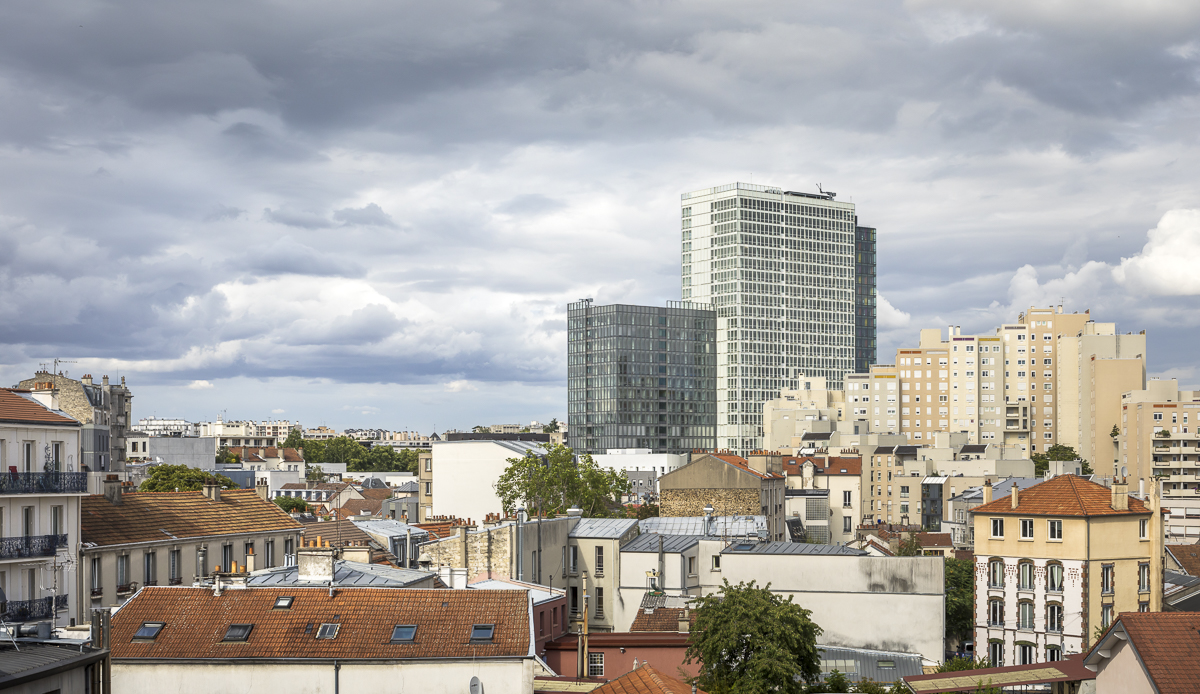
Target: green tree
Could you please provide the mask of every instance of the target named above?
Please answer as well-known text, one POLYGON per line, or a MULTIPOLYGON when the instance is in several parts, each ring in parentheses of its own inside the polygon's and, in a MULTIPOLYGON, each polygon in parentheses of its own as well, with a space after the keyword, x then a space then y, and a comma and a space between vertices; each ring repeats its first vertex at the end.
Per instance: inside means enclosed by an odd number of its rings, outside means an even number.
POLYGON ((660 509, 658 505, 649 503, 638 505, 629 505, 625 506, 626 517, 641 520, 652 517, 658 517, 660 514, 660 509))
POLYGON ((306 512, 308 504, 301 498, 280 496, 273 499, 273 502, 286 512, 306 512))
POLYGON ((529 511, 551 515, 563 514, 571 506, 578 506, 586 517, 607 517, 618 509, 621 496, 629 493, 629 483, 624 473, 598 466, 589 454, 576 458, 572 449, 560 444, 543 443, 544 454, 539 455, 530 450, 523 458, 507 458, 508 466, 493 486, 506 513, 513 513, 518 506, 525 506, 529 511))
POLYGON ((215 479, 222 488, 228 489, 236 487, 235 483, 228 477, 184 465, 158 465, 152 467, 149 478, 142 482, 138 490, 142 492, 160 492, 193 491, 201 490, 207 480, 215 479))
POLYGON ((850 682, 846 675, 842 673, 835 668, 826 677, 824 685, 825 691, 832 693, 846 693, 850 692, 850 682))
POLYGON ((341 436, 330 440, 325 443, 322 462, 332 464, 346 464, 349 468, 350 462, 367 454, 367 448, 355 440, 345 436, 341 436))
POLYGON ((348 470, 352 471, 375 472, 415 472, 419 455, 415 450, 407 449, 399 451, 388 445, 376 445, 364 450, 361 455, 352 459, 348 465, 348 470))
POLYGON ((552 433, 557 432, 561 429, 559 423, 556 418, 552 418, 548 424, 543 427, 542 433, 552 433))
MULTIPOLYGON (((1054 444, 1043 454, 1033 453, 1031 457, 1035 464, 1035 476, 1041 477, 1048 471, 1049 461, 1071 461, 1078 460, 1079 456, 1073 447, 1059 444, 1054 444)), ((1090 468, 1085 461, 1083 467, 1084 474, 1091 474, 1090 468)))
POLYGON ((325 457, 326 441, 313 439, 311 440, 303 440, 301 446, 305 462, 311 464, 319 464, 325 462, 325 457))
POLYGON ((1115 439, 1120 436, 1120 432, 1118 426, 1114 424, 1109 434, 1111 438, 1115 439))
POLYGON ((811 612, 793 603, 790 595, 786 601, 769 591, 770 585, 759 587, 753 581, 733 586, 726 579, 718 592, 695 598, 696 622, 690 634, 684 663, 700 662, 700 672, 690 683, 711 694, 754 694, 770 692, 799 693, 804 691, 804 682, 813 682, 820 677, 820 656, 816 641, 823 630, 810 619, 811 612))
POLYGON ((945 621, 947 638, 954 641, 962 641, 968 639, 973 630, 975 577, 974 565, 971 561, 947 558, 944 565, 946 614, 945 621))
POLYGON ((472 427, 472 433, 490 433, 490 427, 479 425, 475 425, 477 426, 472 427))
POLYGON ((906 539, 902 539, 898 546, 897 553, 898 556, 922 556, 923 550, 920 541, 917 536, 917 533, 910 533, 906 539))
POLYGON ((282 442, 281 447, 285 448, 302 449, 304 441, 300 429, 291 429, 288 434, 285 440, 282 442))
POLYGON ((305 469, 305 479, 308 481, 319 482, 324 480, 324 472, 321 466, 317 465, 312 465, 306 464, 305 469))
POLYGON ((936 669, 938 673, 963 671, 968 670, 991 668, 992 664, 988 658, 975 659, 955 657, 945 662, 936 669))
POLYGON ((230 464, 236 464, 240 462, 240 457, 232 453, 227 446, 220 447, 215 456, 215 462, 217 465, 230 464))

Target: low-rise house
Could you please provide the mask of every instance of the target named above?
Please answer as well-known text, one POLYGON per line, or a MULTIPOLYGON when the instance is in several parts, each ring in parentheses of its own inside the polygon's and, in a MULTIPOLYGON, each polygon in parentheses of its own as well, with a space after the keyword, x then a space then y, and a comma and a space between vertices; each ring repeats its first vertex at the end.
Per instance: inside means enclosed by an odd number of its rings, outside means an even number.
POLYGON ((702 516, 706 514, 705 507, 711 507, 707 514, 726 515, 761 515, 767 518, 768 540, 783 540, 788 536, 784 522, 785 478, 782 472, 782 455, 758 451, 747 459, 728 453, 694 453, 691 463, 659 477, 660 507, 663 516, 702 516))
POLYGON ((1099 693, 1117 692, 1132 694, 1191 694, 1200 690, 1200 671, 1196 668, 1200 658, 1200 612, 1163 612, 1159 613, 1122 613, 1084 657, 1083 664, 1095 674, 1095 691, 1099 693))
POLYGON ((634 519, 607 519, 583 518, 570 530, 569 543, 562 555, 562 577, 566 583, 571 620, 581 625, 586 613, 590 632, 610 632, 615 630, 618 618, 624 607, 620 593, 621 579, 621 546, 638 535, 638 522, 634 519))
POLYGON ((541 585, 507 579, 485 579, 467 584, 467 589, 482 590, 527 590, 531 600, 533 613, 533 630, 535 637, 535 653, 544 658, 548 642, 567 633, 569 629, 565 591, 561 589, 553 589, 541 585))
POLYGON ((528 694, 532 691, 535 659, 529 594, 522 590, 402 590, 369 587, 313 588, 288 586, 215 590, 209 588, 145 587, 112 616, 112 689, 129 694, 154 694, 165 691, 239 691, 284 690, 305 692, 442 691, 485 691, 489 694, 528 694))
POLYGON ((302 473, 306 470, 302 451, 297 449, 270 446, 272 447, 232 447, 228 449, 230 453, 236 456, 242 462, 243 468, 256 471, 265 471, 274 470, 298 472, 302 473))
POLYGON ((127 492, 117 479, 105 481, 105 494, 82 497, 80 568, 77 574, 80 594, 88 597, 80 602, 78 619, 84 620, 93 608, 120 605, 142 586, 189 584, 217 569, 228 571, 235 565, 267 568, 292 563, 295 550, 300 544, 301 525, 273 503, 263 500, 254 490, 223 490, 215 484, 206 485, 202 492, 127 492))
POLYGON ((27 392, 0 388, 0 588, 5 592, 7 603, 6 621, 12 623, 39 620, 65 621, 78 612, 79 592, 67 579, 67 568, 77 556, 80 540, 80 500, 87 492, 87 473, 67 471, 79 459, 81 442, 81 423, 57 408, 58 403, 48 396, 42 401, 27 392))
POLYGON ((1166 544, 1165 553, 1166 568, 1175 571, 1192 576, 1200 576, 1200 544, 1166 544))
POLYGON ((272 498, 283 497, 289 497, 301 499, 308 503, 312 509, 322 515, 330 513, 332 509, 339 508, 351 500, 365 498, 361 492, 349 483, 333 482, 300 482, 284 484, 279 488, 271 491, 272 498))
POLYGON ((600 681, 619 678, 644 663, 661 671, 678 673, 681 668, 691 676, 699 674, 700 662, 684 663, 689 633, 669 632, 609 633, 593 633, 589 635, 586 662, 580 663, 579 634, 570 633, 547 644, 545 663, 554 671, 565 676, 595 678, 600 681))
POLYGON ((566 516, 550 519, 508 519, 497 516, 486 517, 481 527, 454 519, 416 526, 430 533, 431 540, 419 546, 419 563, 427 563, 431 569, 446 567, 463 570, 468 581, 490 578, 506 578, 559 588, 564 587, 567 577, 568 547, 575 541, 571 530, 583 521, 577 516, 566 516))

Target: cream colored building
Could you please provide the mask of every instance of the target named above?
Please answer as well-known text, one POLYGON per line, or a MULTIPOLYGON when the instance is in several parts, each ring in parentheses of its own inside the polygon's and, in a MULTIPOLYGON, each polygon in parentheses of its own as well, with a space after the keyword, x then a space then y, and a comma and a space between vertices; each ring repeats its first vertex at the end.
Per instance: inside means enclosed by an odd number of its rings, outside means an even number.
POLYGON ((939 329, 921 329, 919 347, 898 349, 896 367, 900 383, 900 429, 914 445, 929 441, 938 432, 959 432, 967 434, 967 442, 1004 444, 1003 381, 999 376, 1001 347, 1001 336, 962 335, 960 327, 951 326, 944 341, 939 329))
POLYGON ((1011 326, 1005 326, 1006 352, 1006 372, 1013 374, 1006 379, 1008 403, 1020 403, 1022 397, 1028 397, 1028 453, 1043 453, 1058 442, 1059 392, 1057 388, 1059 368, 1059 336, 1078 336, 1090 320, 1090 311, 1066 314, 1061 306, 1048 308, 1031 308, 1019 315, 1018 324, 1026 330, 1015 329, 1011 326), (1009 342, 1008 334, 1015 338, 1009 342))
POLYGON ((1145 388, 1146 356, 1146 332, 1117 334, 1115 323, 1098 323, 1088 320, 1078 333, 1058 335, 1056 379, 1057 383, 1057 442, 1076 449, 1082 459, 1092 462, 1094 470, 1106 475, 1113 460, 1114 446, 1108 432, 1120 421, 1121 394, 1145 388))
POLYGON ((997 666, 1055 661, 1085 650, 1120 612, 1155 612, 1161 610, 1163 545, 1162 529, 1156 494, 1144 502, 1128 495, 1128 485, 1115 483, 1111 490, 1074 475, 1062 475, 1002 498, 990 500, 991 486, 984 486, 985 503, 971 510, 975 531, 976 596, 975 607, 975 642, 978 655, 987 657, 997 666))
POLYGON ((847 374, 844 380, 843 400, 846 407, 845 419, 856 422, 868 422, 870 431, 880 433, 886 432, 891 433, 899 432, 899 379, 896 365, 887 364, 882 365, 876 364, 865 374, 847 374))

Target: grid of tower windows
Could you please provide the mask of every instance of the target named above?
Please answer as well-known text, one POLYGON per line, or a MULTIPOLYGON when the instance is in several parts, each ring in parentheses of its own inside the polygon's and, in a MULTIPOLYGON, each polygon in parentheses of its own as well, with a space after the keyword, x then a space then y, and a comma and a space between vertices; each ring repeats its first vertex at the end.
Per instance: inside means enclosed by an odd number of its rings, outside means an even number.
POLYGON ((568 305, 568 444, 578 453, 603 453, 610 449, 645 448, 657 453, 682 453, 715 447, 716 405, 715 313, 705 305, 673 301, 666 307, 619 305, 595 306, 588 300, 568 305))
POLYGON ((876 228, 857 226, 855 235, 855 373, 868 373, 871 365, 876 364, 876 321, 877 317, 876 300, 876 228))

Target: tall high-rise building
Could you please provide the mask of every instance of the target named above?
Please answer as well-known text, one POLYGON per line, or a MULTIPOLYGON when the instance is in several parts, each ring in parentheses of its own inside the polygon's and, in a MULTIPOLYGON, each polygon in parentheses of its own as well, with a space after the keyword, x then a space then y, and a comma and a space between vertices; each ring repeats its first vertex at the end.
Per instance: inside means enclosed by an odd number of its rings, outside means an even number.
POLYGON ((844 375, 855 370, 857 340, 855 306, 858 300, 856 249, 857 221, 854 204, 835 200, 834 195, 791 192, 770 186, 734 183, 682 194, 682 299, 712 304, 716 312, 717 445, 744 455, 762 446, 762 404, 777 397, 782 389, 798 389, 801 375, 824 377, 830 388, 841 389, 844 375))
POLYGON ((709 306, 687 302, 669 302, 667 307, 620 305, 595 306, 589 299, 568 305, 568 445, 578 453, 603 454, 610 450, 636 448, 676 454, 715 447, 716 419, 716 317, 709 306))
POLYGON ((857 226, 855 232, 855 338, 854 351, 855 373, 866 374, 876 362, 877 311, 876 306, 876 228, 857 226))

